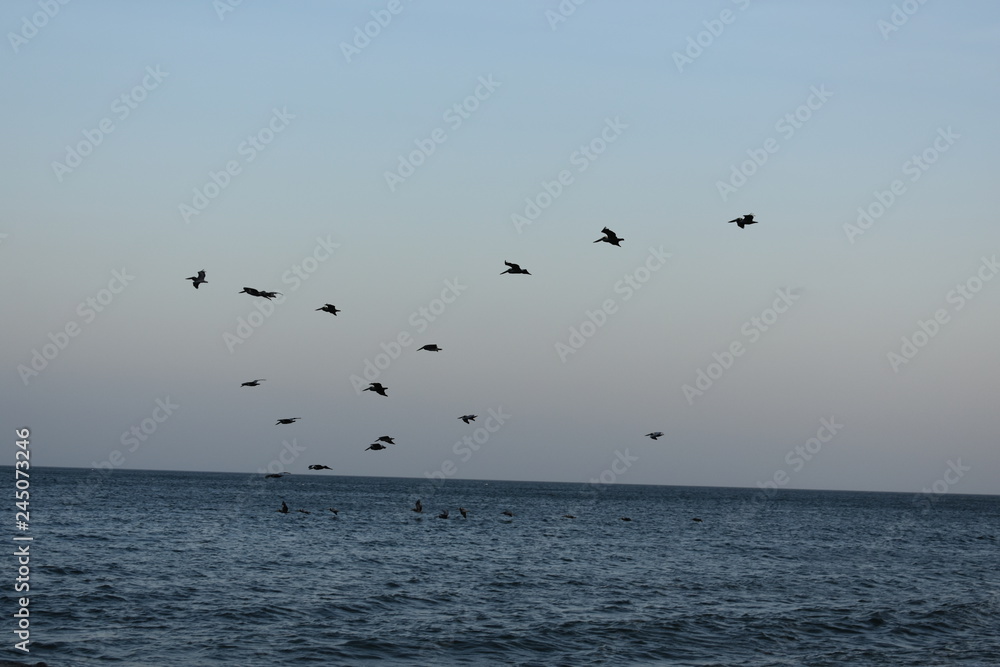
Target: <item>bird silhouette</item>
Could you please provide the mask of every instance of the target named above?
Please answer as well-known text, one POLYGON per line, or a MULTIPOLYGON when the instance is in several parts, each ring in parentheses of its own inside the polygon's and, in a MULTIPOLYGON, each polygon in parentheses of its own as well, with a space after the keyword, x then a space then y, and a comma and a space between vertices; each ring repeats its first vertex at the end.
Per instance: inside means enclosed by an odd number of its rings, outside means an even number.
POLYGON ((276 512, 281 513, 288 514, 289 510, 285 501, 282 501, 282 505, 280 509, 276 510, 276 512))
POLYGON ((621 517, 620 520, 628 522, 631 522, 632 520, 631 518, 627 517, 621 517))
POLYGON ((204 270, 200 270, 196 276, 186 278, 187 280, 191 280, 195 289, 199 288, 200 284, 206 284, 207 282, 205 279, 206 273, 204 270))
POLYGON ((434 344, 427 344, 417 349, 419 350, 423 350, 437 352, 443 350, 438 345, 434 344))
POLYGON ((331 512, 336 516, 339 516, 339 510, 331 507, 332 508, 326 508, 331 512))
POLYGON ((410 510, 417 513, 422 513, 423 511, 422 501, 419 498, 415 503, 415 507, 410 510))
POLYGON ((742 229, 747 225, 757 224, 758 221, 754 220, 754 214, 750 213, 745 215, 729 221, 729 223, 737 223, 738 227, 742 229))
POLYGON ((383 445, 379 442, 375 442, 370 445, 365 451, 372 450, 377 451, 386 449, 385 445, 383 445))
POLYGON ((605 236, 593 242, 596 243, 603 242, 620 247, 621 242, 625 239, 619 237, 611 230, 607 227, 603 227, 602 232, 605 236))
POLYGON ((300 513, 306 514, 310 514, 312 513, 308 511, 303 509, 297 509, 296 511, 300 513))
POLYGON ((445 510, 438 514, 437 518, 444 519, 448 519, 449 517, 449 512, 446 508, 445 510))
POLYGON ((514 515, 514 513, 513 512, 509 510, 506 510, 502 512, 502 514, 509 517, 513 517, 514 515))
POLYGON ((255 387, 259 386, 259 383, 264 381, 267 379, 256 379, 256 380, 245 382, 241 384, 241 387, 255 387))
POLYGON ((658 431, 647 434, 645 437, 648 437, 652 439, 652 440, 656 440, 664 435, 663 432, 658 431))
POLYGON ((575 519, 576 517, 576 516, 568 514, 564 514, 566 515, 562 515, 562 518, 575 519))
POLYGON ((387 388, 380 383, 376 382, 372 382, 369 387, 361 391, 372 391, 382 396, 387 397, 387 388))
POLYGON ((380 437, 376 439, 376 441, 383 442, 394 445, 395 444, 394 439, 393 437, 387 436, 380 436, 380 437))
POLYGON ((462 420, 465 424, 468 424, 476 419, 477 415, 469 414, 459 417, 458 419, 462 420))
POLYGON ((701 523, 704 521, 700 518, 694 517, 696 518, 692 518, 692 521, 695 522, 701 523))
POLYGON ((468 511, 464 508, 463 507, 459 507, 459 511, 461 514, 463 518, 467 518, 468 511))
POLYGON ((253 296, 265 298, 269 300, 274 298, 281 293, 277 292, 271 292, 258 290, 254 288, 248 287, 244 287, 239 293, 245 293, 253 296))
POLYGON ((526 270, 521 268, 518 264, 512 263, 505 261, 505 263, 509 268, 499 275, 508 274, 519 274, 532 275, 526 270))
POLYGON ((279 473, 275 473, 265 474, 265 479, 270 478, 280 478, 290 473, 286 472, 283 472, 279 473))
POLYGON ((315 310, 327 312, 336 316, 339 312, 343 311, 338 309, 332 304, 326 304, 322 307, 315 310))
POLYGON ((299 417, 294 418, 283 418, 277 420, 276 425, 282 424, 286 425, 288 424, 292 424, 296 421, 302 419, 299 417))
POLYGON ((308 466, 308 469, 313 470, 322 470, 324 469, 329 470, 333 470, 330 467, 322 464, 312 464, 308 466))

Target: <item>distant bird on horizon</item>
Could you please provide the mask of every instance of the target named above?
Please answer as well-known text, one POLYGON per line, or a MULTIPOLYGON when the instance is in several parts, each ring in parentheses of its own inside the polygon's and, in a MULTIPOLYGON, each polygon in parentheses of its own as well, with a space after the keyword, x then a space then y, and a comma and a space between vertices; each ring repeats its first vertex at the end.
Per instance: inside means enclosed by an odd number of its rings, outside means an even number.
POLYGON ((632 520, 631 518, 627 517, 621 517, 620 520, 628 522, 631 522, 632 520))
POLYGON ((732 223, 737 223, 738 227, 742 229, 747 225, 757 224, 758 221, 754 220, 754 214, 750 213, 727 222, 732 223))
POLYGON ((256 379, 256 380, 245 382, 241 384, 241 387, 255 387, 259 386, 259 383, 264 381, 267 379, 256 379))
POLYGON ((423 511, 422 501, 419 498, 415 503, 415 507, 410 509, 412 510, 411 511, 418 513, 422 513, 423 511))
POLYGON ((387 436, 380 436, 380 437, 376 439, 376 441, 383 442, 394 445, 395 444, 394 439, 393 437, 387 436))
POLYGON ((364 451, 372 450, 377 451, 386 449, 386 446, 378 442, 374 442, 364 451))
POLYGON ((656 440, 664 435, 664 433, 660 431, 656 431, 648 434, 644 437, 648 437, 655 441, 656 440))
POLYGON ((602 232, 605 236, 593 242, 595 243, 604 242, 619 247, 621 243, 624 239, 619 237, 611 230, 607 227, 603 227, 602 232))
POLYGON ((517 264, 508 262, 505 259, 504 264, 510 267, 499 275, 508 274, 520 274, 531 275, 527 270, 523 269, 517 264))
POLYGON ((322 470, 324 469, 329 470, 333 470, 330 467, 322 464, 312 464, 308 466, 308 469, 313 470, 322 470))
POLYGON ((289 509, 285 501, 282 501, 282 507, 279 509, 275 511, 279 513, 285 513, 286 515, 289 511, 289 509))
POLYGON ((417 349, 420 350, 424 350, 428 351, 437 352, 443 350, 438 345, 434 344, 427 344, 417 349))
POLYGON ((205 280, 206 274, 205 270, 200 270, 196 276, 186 278, 187 280, 191 280, 195 289, 199 288, 200 284, 207 284, 207 281, 205 280))
POLYGON ((563 516, 562 514, 562 518, 575 519, 576 517, 576 516, 568 514, 564 514, 563 516))
POLYGON ((272 473, 264 475, 265 479, 270 478, 280 478, 287 474, 291 474, 287 472, 283 472, 281 473, 272 473))
POLYGON ((315 310, 327 312, 335 316, 340 312, 343 311, 338 309, 332 304, 326 304, 322 307, 315 310))
POLYGON ((445 510, 438 514, 437 518, 444 519, 448 519, 449 517, 449 512, 446 508, 445 510))
POLYGON ((361 391, 372 391, 384 397, 387 397, 387 388, 380 383, 376 382, 372 382, 369 387, 361 391))
POLYGON ((468 511, 464 508, 459 506, 459 510, 463 518, 467 518, 467 515, 468 511))
POLYGON ((477 415, 469 414, 459 417, 458 419, 462 420, 465 424, 469 424, 470 423, 476 419, 477 415))
POLYGON ((301 417, 297 417, 295 418, 283 418, 277 420, 276 425, 282 424, 286 425, 288 424, 292 424, 297 421, 301 419, 301 417))

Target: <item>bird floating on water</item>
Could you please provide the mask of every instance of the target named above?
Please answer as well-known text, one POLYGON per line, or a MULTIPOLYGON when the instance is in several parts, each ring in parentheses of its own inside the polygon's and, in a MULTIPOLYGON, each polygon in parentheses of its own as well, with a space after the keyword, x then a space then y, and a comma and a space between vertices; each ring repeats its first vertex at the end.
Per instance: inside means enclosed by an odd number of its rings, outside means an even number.
POLYGON ((335 316, 343 310, 338 309, 332 304, 325 304, 323 307, 315 309, 318 311, 322 311, 327 312, 335 316))
POLYGON ((377 451, 386 449, 386 446, 378 442, 374 442, 364 451, 372 450, 377 451))
POLYGON ((256 379, 256 380, 245 382, 241 384, 241 387, 255 387, 259 386, 259 383, 264 381, 267 379, 256 379))
POLYGON ((283 472, 279 473, 273 473, 265 474, 265 479, 270 478, 280 478, 290 473, 286 472, 283 472))
POLYGON ((758 221, 754 220, 754 214, 750 213, 745 215, 729 221, 729 223, 737 223, 738 227, 742 229, 747 225, 757 224, 758 221))
POLYGON ((593 242, 596 243, 603 242, 620 247, 620 243, 625 239, 619 237, 611 230, 607 227, 603 227, 602 232, 605 236, 593 242))
POLYGON ((513 512, 509 510, 506 510, 502 512, 502 514, 509 517, 513 517, 514 515, 514 513, 513 512))
POLYGON ((368 387, 361 391, 372 391, 382 396, 387 396, 387 388, 380 383, 376 382, 372 382, 369 387, 368 387))
POLYGON ((322 464, 312 464, 308 466, 308 469, 313 470, 322 470, 324 469, 329 470, 333 470, 330 467, 322 464))
POLYGON ((424 350, 428 351, 437 352, 443 350, 438 345, 434 344, 427 344, 417 349, 420 350, 424 350))
POLYGON ((621 517, 620 520, 628 522, 631 522, 632 520, 631 518, 627 517, 621 517))
POLYGON ((459 507, 459 511, 461 514, 463 518, 467 518, 467 514, 468 512, 465 508, 461 507, 459 507))
POLYGON ((289 511, 289 509, 285 501, 282 501, 282 505, 280 509, 276 510, 276 512, 281 513, 285 513, 286 515, 289 511))
POLYGON ((656 440, 664 435, 664 433, 660 431, 656 431, 648 434, 644 437, 648 437, 652 439, 652 440, 656 440))
POLYGON ((462 420, 465 424, 468 424, 476 419, 477 415, 469 414, 459 417, 458 419, 462 420))
POLYGON ((422 513, 423 511, 422 501, 419 498, 415 503, 415 507, 410 510, 417 513, 422 513))
POLYGON ((310 514, 312 513, 308 511, 303 509, 298 509, 295 511, 305 514, 310 514))
POLYGON ((561 516, 563 517, 561 518, 574 519, 576 518, 576 516, 568 514, 565 514, 561 516))
POLYGON ((200 270, 196 276, 186 278, 187 280, 191 280, 195 289, 199 288, 200 284, 207 284, 207 281, 205 279, 206 273, 204 270, 200 270))
POLYGON ((339 510, 331 507, 332 508, 326 508, 331 512, 336 516, 339 516, 339 510))
POLYGON ((438 514, 437 518, 444 519, 448 519, 449 517, 449 512, 446 508, 445 510, 438 514))
POLYGON ((294 418, 283 418, 277 420, 276 425, 282 424, 286 425, 295 423, 296 421, 301 419, 301 417, 294 418))
POLYGON ((518 264, 505 261, 505 263, 509 268, 499 275, 508 274, 519 274, 532 275, 526 270, 521 268, 518 264))
POLYGON ((692 521, 700 523, 704 521, 700 518, 694 517, 696 518, 692 518, 692 521))

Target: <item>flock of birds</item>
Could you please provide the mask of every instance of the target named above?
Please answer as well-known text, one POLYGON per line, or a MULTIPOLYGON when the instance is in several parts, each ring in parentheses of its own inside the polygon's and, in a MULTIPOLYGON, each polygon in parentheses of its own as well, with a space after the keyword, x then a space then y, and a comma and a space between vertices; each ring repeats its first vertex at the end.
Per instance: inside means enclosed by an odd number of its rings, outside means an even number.
MULTIPOLYGON (((604 227, 601 231, 603 236, 592 243, 602 242, 619 247, 624 240, 608 227, 604 227)), ((281 292, 260 290, 250 287, 244 287, 239 293, 270 300, 280 296, 281 292)), ((386 444, 395 445, 394 436, 380 436, 363 451, 378 451, 386 449, 386 444)), ((509 267, 499 275, 532 275, 518 264, 504 260, 504 264, 509 267)), ((727 221, 736 224, 741 229, 748 225, 757 224, 753 212, 727 221)), ((378 382, 372 382, 363 391, 370 391, 384 397, 388 397, 388 388, 378 382)), ((207 283, 205 270, 201 270, 194 276, 188 277, 195 289, 207 283)), ((342 310, 328 303, 314 310, 324 312, 337 316, 342 310)), ((302 417, 278 418, 275 425, 289 425, 299 421, 302 417)), ((417 349, 421 351, 439 352, 443 349, 436 344, 426 344, 417 349)), ((261 378, 241 383, 240 387, 258 387, 266 378, 261 378)), ((467 424, 473 422, 478 416, 473 414, 466 414, 457 418, 467 424)), ((318 464, 310 464, 308 470, 332 470, 329 466, 318 464)), ((665 434, 661 431, 655 431, 644 435, 655 441, 665 434)), ((420 499, 411 510, 419 514, 424 513, 420 499)), ((281 478, 289 472, 265 474, 265 478, 281 478)), ((282 500, 282 507, 277 512, 285 514, 290 513, 286 503, 282 500)), ((444 519, 449 518, 449 513, 446 508, 437 517, 444 519)), ((463 518, 467 517, 468 511, 460 506, 459 510, 463 518)), ((502 513, 509 518, 513 517, 513 513, 507 510, 502 513)), ((337 517, 339 511, 334 508, 327 508, 337 517)), ((567 514, 562 517, 574 520, 575 516, 567 514)), ((300 509, 296 512, 311 514, 306 510, 300 509)), ((632 521, 627 517, 620 517, 624 521, 632 521)), ((701 522, 701 518, 693 518, 694 522, 701 522)))

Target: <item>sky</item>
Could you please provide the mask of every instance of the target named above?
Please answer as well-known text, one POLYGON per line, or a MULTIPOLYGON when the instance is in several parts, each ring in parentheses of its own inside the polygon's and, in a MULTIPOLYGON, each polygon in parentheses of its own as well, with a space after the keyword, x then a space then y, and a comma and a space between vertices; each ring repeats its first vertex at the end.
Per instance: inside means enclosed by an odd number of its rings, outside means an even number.
POLYGON ((585 1, 277 3, 229 0, 156 3, 11 0, 0 7, 2 85, 0 264, 5 315, 0 396, 6 433, 29 427, 34 465, 307 474, 311 463, 344 475, 999 494, 996 400, 1000 392, 1000 234, 993 200, 1000 142, 1000 7, 991 1, 806 3, 752 0, 677 3, 585 1), (283 293, 275 302, 237 293, 246 286, 283 293), (606 225, 624 239, 620 247, 595 242, 606 225), (365 451, 382 434, 397 438, 385 451, 365 451), (750 212, 759 223, 742 229, 726 222, 750 212), (388 398, 361 389, 372 380, 388 386, 388 398), (195 290, 185 278, 205 269, 208 283, 195 290), (501 275, 509 260, 532 275, 501 275), (342 310, 337 316, 315 311, 327 302, 342 310))

